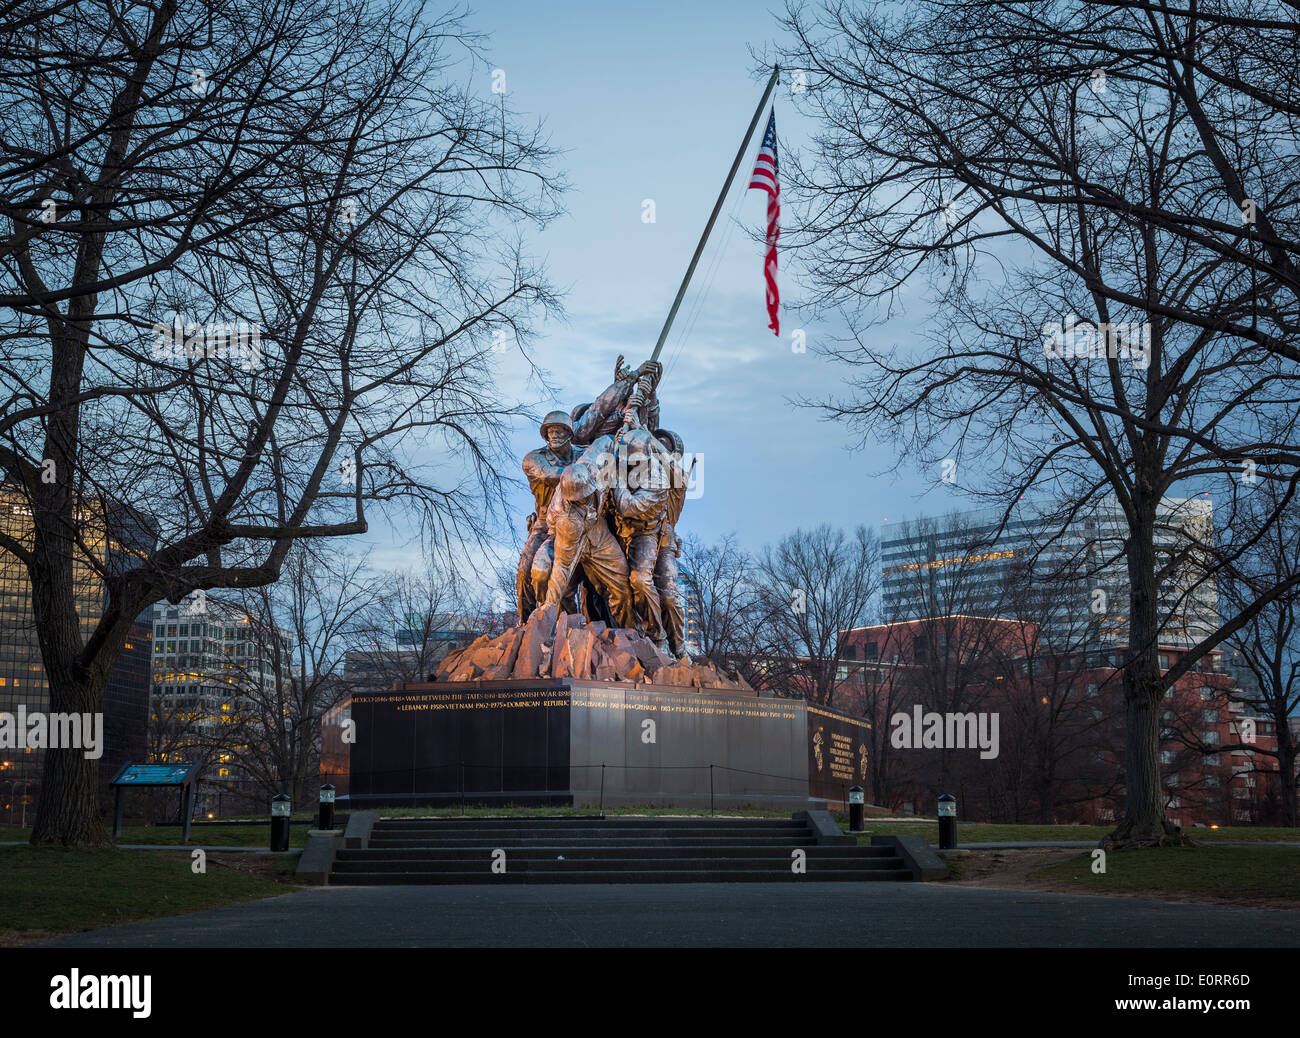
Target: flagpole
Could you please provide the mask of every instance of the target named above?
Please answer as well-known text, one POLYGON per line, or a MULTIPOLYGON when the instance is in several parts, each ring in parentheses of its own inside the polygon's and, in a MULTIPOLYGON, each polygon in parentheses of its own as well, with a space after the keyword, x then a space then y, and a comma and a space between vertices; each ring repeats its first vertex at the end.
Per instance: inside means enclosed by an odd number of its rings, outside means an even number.
POLYGON ((651 360, 657 361, 712 229, 747 149, 751 137, 779 77, 779 64, 773 71, 740 145, 725 182, 711 213, 656 343, 651 360))

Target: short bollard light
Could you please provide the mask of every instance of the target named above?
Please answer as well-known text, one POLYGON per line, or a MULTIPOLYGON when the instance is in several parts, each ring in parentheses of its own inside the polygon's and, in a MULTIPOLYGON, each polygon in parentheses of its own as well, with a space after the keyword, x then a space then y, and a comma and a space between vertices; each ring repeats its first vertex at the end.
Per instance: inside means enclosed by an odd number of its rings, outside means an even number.
POLYGON ((951 794, 944 794, 938 798, 939 845, 940 849, 955 849, 957 845, 956 797, 951 794))
POLYGON ((850 832, 863 832, 864 824, 864 791, 862 787, 856 785, 849 788, 849 810, 850 832))
POLYGON ((319 796, 319 816, 318 829, 323 830, 333 829, 335 795, 336 791, 334 785, 326 783, 320 787, 319 796))
POLYGON ((283 852, 289 850, 289 836, 291 805, 290 797, 284 794, 278 794, 271 800, 271 833, 270 848, 272 852, 283 852))

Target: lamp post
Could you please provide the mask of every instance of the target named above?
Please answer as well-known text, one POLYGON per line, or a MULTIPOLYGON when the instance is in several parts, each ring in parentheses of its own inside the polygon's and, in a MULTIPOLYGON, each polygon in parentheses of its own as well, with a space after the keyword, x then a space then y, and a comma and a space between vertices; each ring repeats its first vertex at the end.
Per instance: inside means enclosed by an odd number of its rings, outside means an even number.
POLYGON ((289 847, 289 837, 291 802, 290 797, 282 793, 271 799, 271 844, 270 848, 272 852, 286 852, 289 847))
POLYGON ((938 798, 938 813, 940 849, 955 849, 957 845, 956 798, 951 794, 944 794, 938 798))
POLYGON ((848 790, 849 806, 850 832, 862 832, 864 828, 864 791, 862 787, 855 785, 848 790))

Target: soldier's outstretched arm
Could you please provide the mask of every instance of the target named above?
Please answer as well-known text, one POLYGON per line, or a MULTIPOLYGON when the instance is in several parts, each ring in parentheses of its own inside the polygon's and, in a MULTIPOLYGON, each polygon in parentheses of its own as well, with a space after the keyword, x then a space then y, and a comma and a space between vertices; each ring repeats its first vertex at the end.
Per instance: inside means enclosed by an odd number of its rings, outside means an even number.
POLYGON ((592 403, 574 426, 574 443, 581 445, 589 444, 599 433, 601 427, 626 401, 634 385, 633 381, 617 381, 605 389, 592 403))

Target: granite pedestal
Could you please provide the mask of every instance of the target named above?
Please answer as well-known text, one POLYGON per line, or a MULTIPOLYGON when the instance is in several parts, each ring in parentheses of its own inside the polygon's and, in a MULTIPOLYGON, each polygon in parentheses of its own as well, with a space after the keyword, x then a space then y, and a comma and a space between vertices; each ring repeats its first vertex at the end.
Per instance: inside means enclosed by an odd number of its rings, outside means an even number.
POLYGON ((354 809, 382 806, 443 806, 461 801, 484 804, 625 805, 804 808, 812 801, 841 801, 848 786, 865 783, 869 728, 864 720, 790 699, 716 690, 695 690, 576 679, 418 683, 353 697, 354 742, 350 747, 349 806, 354 809))

